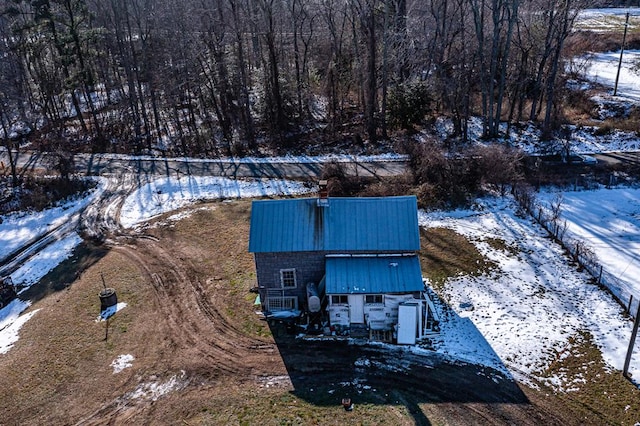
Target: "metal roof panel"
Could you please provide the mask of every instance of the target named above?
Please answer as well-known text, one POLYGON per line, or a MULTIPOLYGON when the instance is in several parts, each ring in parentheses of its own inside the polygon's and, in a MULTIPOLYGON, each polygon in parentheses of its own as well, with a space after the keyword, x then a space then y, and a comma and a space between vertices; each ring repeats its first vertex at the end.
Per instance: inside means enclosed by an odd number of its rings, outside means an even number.
POLYGON ((252 206, 249 252, 328 251, 415 251, 420 249, 417 214, 417 202, 414 196, 396 197, 329 198, 326 206, 319 206, 316 198, 253 201, 252 206))
POLYGON ((386 256, 364 257, 326 257, 326 294, 371 294, 394 293, 406 293, 424 290, 420 265, 417 256, 386 256))

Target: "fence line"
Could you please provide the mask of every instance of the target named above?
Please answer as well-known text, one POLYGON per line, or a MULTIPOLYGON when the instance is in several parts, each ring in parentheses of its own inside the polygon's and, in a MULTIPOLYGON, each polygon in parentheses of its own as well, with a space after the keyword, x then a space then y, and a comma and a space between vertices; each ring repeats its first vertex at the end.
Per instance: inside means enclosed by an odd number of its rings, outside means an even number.
POLYGON ((599 262, 595 253, 584 241, 566 235, 567 227, 566 221, 560 219, 559 204, 551 207, 551 212, 537 202, 535 195, 530 187, 513 187, 513 194, 519 205, 545 229, 569 254, 576 263, 593 277, 599 285, 606 289, 623 308, 626 313, 633 319, 640 303, 640 299, 632 294, 625 291, 618 277, 605 269, 603 265, 599 262))

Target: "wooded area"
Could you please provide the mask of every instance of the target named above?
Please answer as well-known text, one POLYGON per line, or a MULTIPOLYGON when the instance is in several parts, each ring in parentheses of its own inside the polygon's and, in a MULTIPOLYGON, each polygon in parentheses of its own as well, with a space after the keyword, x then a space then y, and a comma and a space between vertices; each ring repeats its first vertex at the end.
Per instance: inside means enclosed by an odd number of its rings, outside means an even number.
POLYGON ((499 121, 538 120, 545 135, 557 124, 563 69, 563 49, 583 0, 428 0, 101 0, 6 0, 0 15, 0 135, 8 148, 26 134, 52 151, 61 147, 68 151, 149 152, 159 149, 169 153, 200 156, 237 155, 254 151, 258 143, 266 140, 277 149, 295 149, 311 130, 335 136, 348 125, 372 144, 395 128, 408 128, 432 112, 452 116, 456 134, 465 136, 467 119, 474 114, 483 117, 485 137, 497 137, 499 121))

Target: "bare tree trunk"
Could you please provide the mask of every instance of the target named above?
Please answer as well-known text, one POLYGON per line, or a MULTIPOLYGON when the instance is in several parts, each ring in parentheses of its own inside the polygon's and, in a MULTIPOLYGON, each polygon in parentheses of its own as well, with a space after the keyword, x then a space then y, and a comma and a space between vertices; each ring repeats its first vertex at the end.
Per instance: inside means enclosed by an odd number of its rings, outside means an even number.
POLYGON ((273 7, 274 5, 274 0, 262 0, 260 4, 261 6, 265 21, 264 38, 267 48, 269 84, 269 111, 274 120, 273 126, 279 135, 286 128, 286 120, 282 96, 280 81, 280 73, 278 55, 276 44, 276 38, 273 7))
POLYGON ((93 81, 91 73, 85 60, 84 49, 81 44, 79 30, 80 32, 78 20, 82 18, 76 15, 79 13, 87 12, 83 3, 76 3, 72 0, 64 0, 64 7, 68 20, 68 30, 72 40, 73 48, 76 57, 78 61, 80 81, 85 93, 85 97, 93 119, 96 134, 101 140, 102 136, 100 123, 97 116, 97 112, 91 94, 93 91, 93 81), (77 8, 80 4, 80 9, 77 8))
POLYGON ((12 179, 12 187, 17 189, 19 182, 17 172, 16 161, 14 158, 13 145, 9 136, 9 127, 4 117, 8 117, 7 112, 2 102, 0 102, 0 124, 2 128, 4 135, 4 145, 6 149, 8 156, 12 179))
POLYGON ((293 37, 294 59, 295 73, 296 89, 297 111, 299 119, 303 117, 303 112, 302 91, 303 91, 300 59, 299 36, 298 32, 299 32, 298 20, 303 19, 302 17, 305 13, 304 9, 301 5, 301 11, 298 10, 298 6, 299 0, 291 0, 290 7, 292 29, 293 37))
POLYGON ((478 44, 478 55, 480 68, 479 71, 481 98, 481 103, 483 122, 483 136, 487 136, 489 133, 487 118, 489 115, 488 107, 489 97, 489 91, 488 76, 489 70, 485 62, 485 58, 486 56, 484 50, 485 41, 484 26, 485 17, 484 13, 485 5, 485 0, 480 0, 479 4, 476 0, 472 0, 472 7, 476 36, 478 44))
POLYGON ((382 96, 380 116, 380 120, 381 134, 383 139, 388 139, 386 114, 387 110, 388 72, 388 55, 389 33, 388 29, 389 23, 389 0, 385 0, 384 9, 384 14, 382 42, 383 43, 382 58, 382 69, 381 67, 382 75, 382 96))
POLYGON ((570 0, 566 0, 562 14, 560 29, 557 35, 556 46, 552 59, 551 68, 548 78, 545 92, 546 96, 546 105, 545 116, 542 128, 542 135, 543 139, 549 138, 552 128, 552 113, 555 100, 555 88, 560 62, 562 50, 567 36, 568 36, 574 21, 576 12, 571 9, 572 7, 570 0), (573 12, 574 16, 570 17, 573 12))
POLYGON ((496 105, 496 109, 494 117, 492 136, 494 137, 498 136, 499 128, 499 124, 501 120, 503 102, 506 87, 507 69, 509 58, 510 49, 512 42, 513 29, 518 19, 518 14, 519 0, 512 0, 511 7, 507 6, 506 12, 508 24, 506 39, 501 54, 501 61, 500 80, 496 105))
POLYGON ((376 0, 368 0, 359 5, 359 24, 361 29, 364 34, 366 50, 366 63, 363 94, 365 110, 365 125, 370 144, 375 144, 377 140, 376 112, 377 108, 377 47, 375 11, 376 0))
POLYGON ((239 93, 240 97, 242 124, 250 148, 255 149, 255 133, 250 109, 249 90, 249 85, 247 67, 245 60, 244 45, 242 38, 243 34, 241 25, 241 21, 237 5, 236 0, 228 0, 231 7, 235 29, 236 45, 236 53, 237 65, 240 75, 239 93))

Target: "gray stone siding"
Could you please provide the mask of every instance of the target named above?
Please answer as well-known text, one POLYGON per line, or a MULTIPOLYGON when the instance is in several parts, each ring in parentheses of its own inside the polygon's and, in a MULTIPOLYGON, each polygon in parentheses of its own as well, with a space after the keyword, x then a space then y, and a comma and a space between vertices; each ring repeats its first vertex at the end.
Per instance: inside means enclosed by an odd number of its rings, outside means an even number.
MULTIPOLYGON (((261 288, 260 294, 264 301, 266 294, 265 289, 282 289, 280 271, 284 269, 295 269, 297 287, 285 290, 283 296, 298 296, 298 305, 302 310, 306 309, 306 283, 313 282, 318 284, 325 274, 325 256, 328 254, 343 254, 343 252, 277 252, 275 253, 254 253, 258 286, 261 288)), ((370 252, 358 251, 354 251, 350 254, 373 254, 370 252)), ((396 254, 399 252, 386 252, 382 251, 374 254, 396 254)))
POLYGON ((325 252, 286 252, 284 253, 255 253, 255 259, 257 278, 259 287, 281 289, 281 284, 280 271, 283 269, 295 269, 297 287, 294 289, 287 289, 284 294, 286 296, 298 296, 299 305, 303 310, 306 306, 306 284, 309 282, 319 283, 325 273, 325 252))

